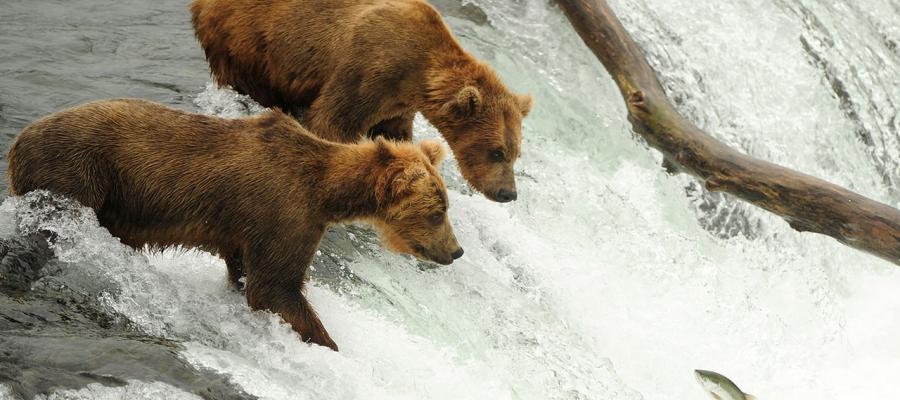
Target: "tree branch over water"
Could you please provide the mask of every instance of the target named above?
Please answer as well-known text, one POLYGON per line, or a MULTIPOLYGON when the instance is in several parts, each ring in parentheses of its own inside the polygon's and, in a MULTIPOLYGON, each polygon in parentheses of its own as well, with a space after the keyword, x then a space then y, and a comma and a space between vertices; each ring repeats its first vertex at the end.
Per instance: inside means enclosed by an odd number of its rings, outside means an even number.
POLYGON ((656 75, 639 48, 604 0, 557 0, 578 34, 610 73, 618 86, 625 102, 634 131, 639 134, 654 148, 662 152, 668 163, 702 180, 708 190, 728 193, 782 217, 797 231, 818 233, 830 236, 847 245, 874 254, 900 266, 900 211, 891 207, 815 177, 742 154, 730 148, 697 127, 677 112, 665 93, 656 75))

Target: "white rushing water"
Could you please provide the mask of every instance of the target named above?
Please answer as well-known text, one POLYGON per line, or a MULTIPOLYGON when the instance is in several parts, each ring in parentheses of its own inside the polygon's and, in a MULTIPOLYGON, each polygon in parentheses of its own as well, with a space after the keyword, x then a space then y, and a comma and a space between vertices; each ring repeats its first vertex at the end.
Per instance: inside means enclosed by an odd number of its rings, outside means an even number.
MULTIPOLYGON (((826 237, 794 232, 782 220, 729 199, 708 195, 689 177, 667 175, 660 166, 661 159, 632 136, 617 89, 556 8, 544 0, 468 0, 488 14, 488 26, 448 17, 449 23, 468 50, 491 63, 513 89, 534 94, 536 107, 525 121, 523 155, 519 165, 519 200, 510 204, 492 203, 465 187, 453 162, 442 168, 450 190, 450 216, 466 255, 451 266, 429 270, 410 258, 385 252, 367 227, 340 229, 320 250, 319 257, 341 265, 317 263, 309 296, 341 352, 306 345, 273 315, 250 311, 241 295, 227 289, 224 262, 205 253, 173 251, 153 256, 128 250, 98 225, 91 212, 65 213, 26 210, 19 199, 8 199, 0 210, 0 221, 8 235, 15 214, 29 227, 41 226, 61 234, 56 254, 72 268, 67 273, 104 296, 104 302, 148 333, 183 341, 190 362, 230 375, 245 391, 265 399, 708 399, 692 377, 694 368, 721 372, 761 399, 900 399, 900 387, 893 383, 900 371, 900 268, 845 247, 826 237)), ((742 151, 816 175, 900 207, 897 103, 900 99, 900 7, 896 0, 706 0, 615 0, 612 5, 648 55, 680 109, 703 128, 742 151)), ((90 388, 54 395, 58 398, 172 398, 177 390, 165 385, 134 383, 119 389, 90 388)), ((209 87, 197 95, 196 104, 206 112, 233 117, 260 110, 232 92, 209 87)), ((435 129, 417 119, 416 138, 437 137, 435 129)))

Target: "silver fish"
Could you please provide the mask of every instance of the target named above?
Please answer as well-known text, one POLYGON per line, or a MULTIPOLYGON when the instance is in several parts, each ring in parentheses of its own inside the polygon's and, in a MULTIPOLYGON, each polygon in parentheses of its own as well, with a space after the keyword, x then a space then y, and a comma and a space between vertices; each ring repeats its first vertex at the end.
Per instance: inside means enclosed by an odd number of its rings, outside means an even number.
POLYGON ((707 391, 715 400, 757 400, 754 396, 745 393, 740 390, 735 383, 728 378, 716 372, 701 370, 695 370, 695 374, 698 381, 705 391, 707 391))

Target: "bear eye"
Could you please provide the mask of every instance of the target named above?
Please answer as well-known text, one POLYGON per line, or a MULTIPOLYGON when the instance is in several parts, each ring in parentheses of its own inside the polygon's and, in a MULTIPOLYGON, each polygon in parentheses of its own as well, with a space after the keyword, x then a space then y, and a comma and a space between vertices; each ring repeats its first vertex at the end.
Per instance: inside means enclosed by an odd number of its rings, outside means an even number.
POLYGON ((503 151, 501 150, 492 150, 489 154, 491 160, 496 162, 500 162, 505 160, 505 156, 503 151))
POLYGON ((439 225, 443 222, 444 218, 443 213, 434 213, 430 215, 427 217, 429 224, 435 226, 439 225))

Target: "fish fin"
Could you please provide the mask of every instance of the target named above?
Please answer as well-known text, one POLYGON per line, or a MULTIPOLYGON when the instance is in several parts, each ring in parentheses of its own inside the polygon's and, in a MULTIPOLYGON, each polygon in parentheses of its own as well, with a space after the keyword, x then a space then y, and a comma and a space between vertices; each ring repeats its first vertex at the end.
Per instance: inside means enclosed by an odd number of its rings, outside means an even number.
POLYGON ((744 396, 746 400, 757 400, 757 398, 755 396, 748 394, 745 393, 744 396))

